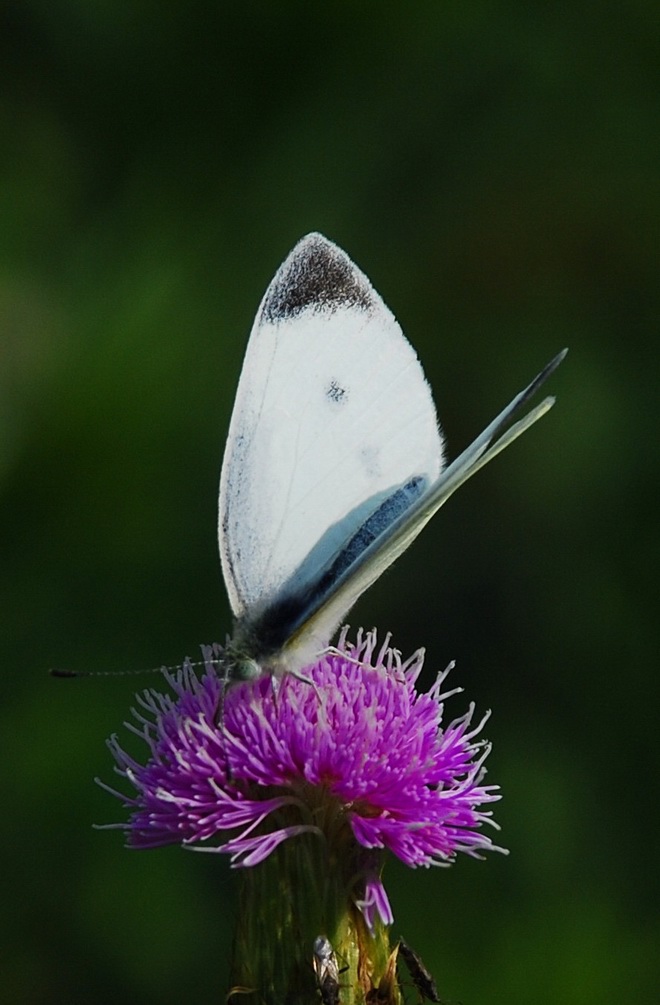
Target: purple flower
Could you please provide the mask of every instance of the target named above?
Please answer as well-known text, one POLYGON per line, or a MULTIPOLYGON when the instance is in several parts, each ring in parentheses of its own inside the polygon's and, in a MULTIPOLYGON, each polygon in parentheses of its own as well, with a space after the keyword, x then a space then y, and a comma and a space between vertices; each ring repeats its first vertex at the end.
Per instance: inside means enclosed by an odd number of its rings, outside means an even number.
POLYGON ((379 649, 375 633, 358 633, 357 644, 348 643, 345 630, 338 645, 305 671, 309 681, 286 675, 277 681, 268 676, 227 688, 216 671, 219 650, 205 650, 206 667, 200 680, 188 663, 170 683, 174 697, 150 690, 137 697, 143 712, 133 711, 140 725, 128 727, 147 742, 151 755, 144 766, 131 758, 113 736, 108 743, 120 773, 137 791, 131 799, 113 791, 132 810, 129 822, 123 825, 130 848, 148 848, 174 842, 229 854, 234 867, 252 867, 265 860, 281 843, 305 833, 316 834, 351 857, 351 897, 372 931, 377 920, 390 925, 393 916, 381 878, 383 848, 389 850, 411 867, 450 864, 460 850, 478 858, 485 850, 499 850, 482 831, 483 823, 493 823, 490 813, 479 808, 500 798, 496 786, 482 784, 489 744, 475 739, 487 717, 473 727, 473 704, 463 716, 442 727, 444 701, 461 689, 442 692, 450 667, 438 676, 428 693, 415 690, 424 655, 421 649, 404 663, 399 652, 389 647, 389 636, 379 649))

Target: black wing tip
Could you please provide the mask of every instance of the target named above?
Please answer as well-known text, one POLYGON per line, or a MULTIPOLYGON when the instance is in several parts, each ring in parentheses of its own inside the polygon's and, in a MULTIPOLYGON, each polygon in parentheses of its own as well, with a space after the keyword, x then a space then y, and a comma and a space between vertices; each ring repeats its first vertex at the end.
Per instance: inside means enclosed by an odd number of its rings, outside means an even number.
POLYGON ((311 231, 300 239, 293 248, 291 254, 292 255, 304 250, 308 247, 315 247, 329 249, 336 249, 341 251, 337 245, 318 231, 311 231))
POLYGON ((549 362, 539 373, 521 394, 516 404, 516 410, 524 403, 528 401, 559 366, 566 356, 569 348, 565 348, 554 357, 549 362))
POLYGON ((540 372, 534 380, 533 383, 535 387, 539 387, 559 366, 565 358, 568 352, 568 348, 564 348, 552 358, 540 372))
POLYGON ((563 362, 569 351, 568 347, 565 347, 547 364, 542 373, 548 376, 557 369, 559 365, 563 362))
POLYGON ((261 319, 273 323, 290 319, 307 310, 333 313, 336 309, 353 307, 369 312, 374 304, 374 292, 368 280, 356 267, 344 251, 318 232, 311 232, 297 243, 278 271, 265 296, 261 310, 261 319))

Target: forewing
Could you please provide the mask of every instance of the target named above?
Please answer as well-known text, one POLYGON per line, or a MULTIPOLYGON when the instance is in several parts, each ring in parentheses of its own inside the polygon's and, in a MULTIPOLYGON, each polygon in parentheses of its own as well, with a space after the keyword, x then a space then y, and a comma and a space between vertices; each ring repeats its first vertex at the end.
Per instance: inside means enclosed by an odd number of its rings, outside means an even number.
POLYGON ((426 486, 436 482, 442 468, 442 440, 429 387, 415 353, 395 319, 367 279, 342 250, 316 233, 303 238, 278 270, 263 299, 250 336, 229 431, 220 484, 219 542, 224 576, 232 609, 237 619, 252 619, 284 596, 304 596, 312 591, 320 569, 329 568, 375 511, 399 488, 419 477, 426 486))

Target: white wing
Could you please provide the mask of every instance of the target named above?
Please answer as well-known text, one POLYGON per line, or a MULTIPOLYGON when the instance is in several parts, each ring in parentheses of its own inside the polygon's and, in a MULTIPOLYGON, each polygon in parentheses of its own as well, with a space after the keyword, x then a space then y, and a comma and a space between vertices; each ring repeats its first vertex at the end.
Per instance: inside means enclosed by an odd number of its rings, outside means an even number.
POLYGON ((509 429, 509 422, 566 355, 561 352, 444 472, 442 441, 428 384, 415 354, 395 320, 366 278, 342 251, 317 233, 303 238, 283 264, 265 294, 252 331, 237 394, 221 476, 219 536, 223 570, 236 625, 230 653, 236 676, 300 669, 324 647, 353 603, 411 543, 431 517, 459 486, 536 421, 554 402, 549 397, 509 429))
POLYGON ((323 648, 346 613, 359 597, 408 547, 442 505, 461 485, 525 431, 552 407, 555 398, 547 397, 528 414, 505 431, 514 414, 525 404, 565 357, 567 350, 563 350, 544 369, 500 414, 464 452, 443 472, 432 486, 385 522, 377 535, 367 543, 360 541, 360 547, 354 548, 349 545, 328 568, 319 572, 317 588, 305 597, 297 597, 296 608, 298 615, 297 622, 284 604, 281 608, 289 618, 288 627, 289 635, 281 658, 274 663, 274 668, 294 669, 304 665, 306 659, 323 648))
POLYGON ((282 603, 314 593, 321 571, 329 568, 365 524, 373 538, 380 528, 378 512, 394 516, 393 504, 404 510, 436 481, 442 469, 442 442, 431 394, 415 353, 394 318, 366 278, 342 250, 316 233, 302 239, 280 268, 264 296, 251 333, 236 398, 221 474, 219 540, 224 577, 236 621, 254 625, 266 612, 277 613, 280 623, 275 649, 289 619, 283 616, 282 603))

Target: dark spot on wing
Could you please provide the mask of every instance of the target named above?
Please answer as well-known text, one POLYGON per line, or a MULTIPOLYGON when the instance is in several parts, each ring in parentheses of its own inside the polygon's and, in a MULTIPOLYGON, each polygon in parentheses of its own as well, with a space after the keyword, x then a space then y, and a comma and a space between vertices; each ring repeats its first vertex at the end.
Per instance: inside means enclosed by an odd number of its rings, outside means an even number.
POLYGON ((373 291, 367 280, 356 268, 344 252, 319 234, 311 234, 302 240, 293 250, 281 267, 267 292, 262 309, 262 319, 272 323, 292 318, 305 310, 319 311, 333 311, 340 307, 357 307, 368 312, 373 304, 373 291))
POLYGON ((328 399, 335 404, 345 403, 348 398, 348 390, 339 384, 336 380, 332 380, 324 393, 328 399))

